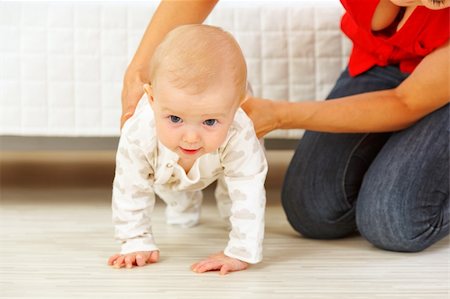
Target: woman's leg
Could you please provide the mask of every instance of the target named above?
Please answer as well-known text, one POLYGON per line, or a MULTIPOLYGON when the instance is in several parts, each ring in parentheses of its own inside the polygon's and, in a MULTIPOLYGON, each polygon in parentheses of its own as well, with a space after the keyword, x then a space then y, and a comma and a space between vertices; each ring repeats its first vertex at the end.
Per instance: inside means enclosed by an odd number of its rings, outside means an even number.
POLYGON ((358 229, 364 237, 376 246, 384 249, 396 251, 421 251, 449 234, 449 144, 450 132, 449 115, 450 111, 449 104, 421 120, 410 128, 393 134, 376 157, 366 174, 358 198, 356 208, 356 217, 358 229))
MULTIPOLYGON (((356 230, 355 214, 355 203, 364 175, 371 163, 391 134, 336 134, 307 131, 302 138, 287 171, 282 191, 282 203, 289 221, 293 228, 306 237, 325 239, 342 237, 352 233, 356 230)), ((380 68, 376 67, 361 75, 353 78, 344 70, 330 94, 328 99, 366 92, 393 88, 399 85, 407 76, 394 67, 380 68)))

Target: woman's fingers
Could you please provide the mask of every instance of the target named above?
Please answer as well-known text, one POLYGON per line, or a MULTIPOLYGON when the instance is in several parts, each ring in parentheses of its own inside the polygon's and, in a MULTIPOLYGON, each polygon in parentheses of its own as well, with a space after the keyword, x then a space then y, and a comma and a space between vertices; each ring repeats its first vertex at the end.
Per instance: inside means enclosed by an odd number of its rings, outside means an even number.
POLYGON ((127 112, 121 116, 121 127, 120 125, 121 129, 125 123, 133 114, 133 112, 127 112))
POLYGON ((121 125, 121 129, 125 123, 134 113, 137 105, 139 101, 142 97, 144 93, 142 87, 144 83, 140 81, 135 81, 132 85, 128 85, 123 87, 122 94, 122 106, 121 125))

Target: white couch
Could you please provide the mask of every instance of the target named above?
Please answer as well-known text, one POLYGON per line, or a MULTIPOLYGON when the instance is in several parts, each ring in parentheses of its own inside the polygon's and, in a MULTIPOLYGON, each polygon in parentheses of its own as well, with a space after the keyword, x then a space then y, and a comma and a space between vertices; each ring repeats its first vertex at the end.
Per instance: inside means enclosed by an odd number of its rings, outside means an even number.
MULTIPOLYGON (((30 2, 20 1, 0 2, 0 135, 33 136, 119 136, 120 95, 123 73, 135 50, 145 28, 158 3, 158 1, 50 1, 30 2)), ((278 100, 300 101, 313 99, 320 100, 326 96, 340 72, 345 67, 350 45, 339 29, 340 19, 343 10, 338 0, 257 1, 231 1, 221 0, 206 23, 221 26, 234 34, 242 47, 248 63, 249 76, 255 95, 278 100)), ((302 130, 274 131, 268 137, 283 138, 298 138, 302 130)))

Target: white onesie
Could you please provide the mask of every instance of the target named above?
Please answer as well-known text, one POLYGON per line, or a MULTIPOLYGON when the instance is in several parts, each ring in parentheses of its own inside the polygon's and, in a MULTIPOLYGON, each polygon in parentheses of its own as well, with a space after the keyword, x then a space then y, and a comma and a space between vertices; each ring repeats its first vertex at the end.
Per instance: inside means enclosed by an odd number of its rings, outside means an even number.
POLYGON ((264 226, 265 194, 264 183, 267 171, 267 162, 261 145, 255 134, 252 122, 242 109, 238 109, 225 141, 216 151, 203 155, 197 159, 188 173, 177 163, 179 157, 159 142, 156 135, 153 110, 144 98, 139 104, 134 115, 125 124, 122 130, 116 158, 116 170, 113 188, 113 222, 115 226, 115 237, 122 242, 121 254, 125 254, 138 251, 148 251, 157 250, 151 227, 151 215, 155 202, 155 192, 167 205, 166 211, 167 223, 185 226, 193 226, 198 222, 203 189, 218 179, 218 188, 215 192, 221 216, 230 218, 231 228, 228 243, 224 251, 226 255, 251 263, 259 263, 262 259, 262 245, 264 234, 264 226))

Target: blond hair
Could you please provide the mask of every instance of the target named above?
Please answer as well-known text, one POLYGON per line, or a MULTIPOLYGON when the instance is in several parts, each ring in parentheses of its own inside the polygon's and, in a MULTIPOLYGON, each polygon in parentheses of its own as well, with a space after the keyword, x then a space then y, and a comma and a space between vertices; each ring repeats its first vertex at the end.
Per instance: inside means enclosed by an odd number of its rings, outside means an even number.
POLYGON ((152 85, 155 86, 159 76, 164 73, 171 84, 175 87, 185 90, 190 93, 196 94, 202 92, 211 84, 217 82, 214 80, 232 80, 236 87, 239 98, 245 96, 247 80, 247 67, 241 50, 238 44, 231 34, 218 27, 206 25, 194 24, 180 26, 169 32, 161 43, 154 52, 151 62, 150 71, 150 77, 152 81, 152 85))

